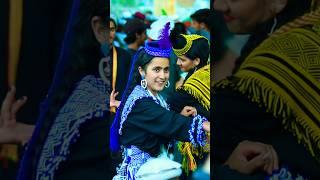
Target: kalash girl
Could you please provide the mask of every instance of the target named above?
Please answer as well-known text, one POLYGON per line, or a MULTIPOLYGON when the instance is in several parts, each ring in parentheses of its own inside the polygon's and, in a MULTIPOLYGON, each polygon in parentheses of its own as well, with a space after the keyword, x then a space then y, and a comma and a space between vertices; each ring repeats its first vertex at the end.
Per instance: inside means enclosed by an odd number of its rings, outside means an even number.
POLYGON ((111 128, 110 144, 113 151, 119 151, 121 145, 123 152, 123 161, 120 167, 117 171, 119 173, 112 179, 138 179, 142 177, 138 174, 144 174, 149 178, 153 177, 152 170, 159 170, 162 178, 171 179, 168 162, 162 165, 157 164, 159 168, 148 166, 152 169, 149 173, 140 173, 139 170, 145 168, 144 164, 148 163, 163 153, 167 153, 164 149, 169 149, 172 140, 189 141, 195 146, 204 146, 207 140, 205 131, 210 131, 210 124, 206 118, 196 114, 195 108, 187 106, 182 110, 180 114, 169 110, 169 106, 159 93, 161 91, 168 86, 169 72, 169 58, 171 49, 171 45, 168 37, 169 31, 169 23, 167 23, 160 34, 159 41, 147 42, 144 48, 140 49, 135 56, 126 90, 122 98, 121 103, 117 111, 116 117, 111 128))
MULTIPOLYGON (((210 62, 209 58, 210 50, 210 46, 209 42, 205 37, 193 34, 189 35, 181 34, 177 36, 172 36, 172 33, 170 38, 172 43, 174 53, 178 57, 177 64, 183 72, 187 72, 188 73, 181 87, 179 87, 175 93, 170 96, 167 101, 170 105, 171 110, 179 112, 186 106, 191 106, 196 108, 197 114, 201 115, 209 119, 210 113, 210 62)), ((177 148, 182 156, 175 156, 176 160, 181 161, 186 176, 189 176, 191 172, 195 171, 204 161, 209 153, 210 149, 210 145, 208 144, 204 147, 195 147, 189 142, 178 142, 177 148)))

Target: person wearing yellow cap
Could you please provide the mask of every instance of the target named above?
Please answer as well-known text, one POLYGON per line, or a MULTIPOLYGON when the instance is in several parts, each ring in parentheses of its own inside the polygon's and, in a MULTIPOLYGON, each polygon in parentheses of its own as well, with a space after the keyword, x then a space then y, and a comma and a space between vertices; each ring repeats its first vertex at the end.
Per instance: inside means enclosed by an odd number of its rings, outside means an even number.
MULTIPOLYGON (((194 34, 189 35, 179 34, 174 37, 172 35, 171 39, 173 46, 173 50, 178 59, 177 60, 177 65, 179 66, 180 70, 187 73, 187 75, 181 87, 178 88, 175 93, 168 97, 168 102, 170 105, 171 110, 178 112, 182 110, 186 106, 196 107, 197 113, 209 119, 210 117, 210 70, 209 55, 210 45, 208 39, 202 36, 194 34)), ((188 176, 190 171, 194 171, 200 163, 201 159, 204 159, 209 151, 209 144, 202 148, 195 148, 188 142, 183 143, 181 141, 177 146, 182 155, 182 166, 187 174, 188 176)))

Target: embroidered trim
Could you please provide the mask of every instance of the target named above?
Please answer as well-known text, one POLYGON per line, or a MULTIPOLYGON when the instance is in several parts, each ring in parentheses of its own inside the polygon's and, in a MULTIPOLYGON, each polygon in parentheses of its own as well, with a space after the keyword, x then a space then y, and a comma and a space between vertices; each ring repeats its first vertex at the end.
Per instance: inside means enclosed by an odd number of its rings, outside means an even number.
POLYGON ((131 93, 128 98, 125 104, 121 115, 121 119, 119 131, 119 134, 122 135, 122 132, 123 124, 127 118, 129 114, 132 110, 137 100, 139 100, 145 98, 150 98, 154 100, 155 102, 168 110, 169 110, 169 107, 167 103, 160 97, 161 101, 161 104, 160 101, 148 93, 148 91, 143 88, 139 85, 137 85, 131 93))
POLYGON ((207 143, 206 142, 205 136, 206 136, 205 132, 202 127, 203 122, 206 121, 207 121, 207 119, 199 115, 196 115, 193 119, 193 121, 190 128, 188 132, 189 134, 189 139, 191 143, 194 147, 198 147, 198 145, 203 146, 207 143), (195 127, 197 124, 197 128, 195 127))
POLYGON ((147 54, 152 55, 150 56, 160 57, 164 57, 169 58, 170 56, 171 49, 161 49, 149 46, 147 42, 145 45, 145 48, 144 48, 147 54))
POLYGON ((196 99, 205 109, 209 111, 210 109, 210 64, 209 64, 196 71, 188 78, 180 89, 186 92, 196 99))
MULTIPOLYGON (((139 169, 151 156, 147 153, 143 151, 142 151, 135 146, 132 145, 131 148, 122 148, 124 149, 123 154, 123 159, 124 159, 120 166, 117 170, 117 175, 113 177, 113 180, 132 180, 136 178, 135 175, 139 169)), ((158 104, 164 108, 168 110, 169 110, 169 106, 164 100, 161 96, 156 97, 152 95, 146 90, 139 85, 137 85, 133 90, 129 96, 124 106, 121 116, 121 119, 119 131, 120 136, 122 134, 122 130, 123 124, 132 110, 134 106, 136 103, 136 101, 144 98, 148 98, 153 100, 158 104)))
POLYGON ((153 98, 147 93, 148 92, 141 87, 142 86, 137 85, 131 93, 128 98, 124 106, 121 116, 120 126, 119 130, 119 134, 122 135, 122 130, 123 124, 127 118, 127 117, 132 110, 137 100, 139 100, 145 98, 153 98))
POLYGON ((178 56, 180 56, 186 54, 190 49, 192 47, 193 41, 198 39, 203 38, 207 40, 209 45, 209 43, 208 39, 203 36, 198 35, 194 34, 189 35, 181 34, 182 36, 186 41, 186 43, 184 47, 180 49, 175 49, 173 48, 174 53, 178 56))
POLYGON ((194 117, 193 120, 192 124, 191 125, 191 130, 190 128, 188 132, 189 134, 189 139, 193 146, 196 146, 196 143, 194 137, 193 132, 195 132, 195 127, 196 121, 198 117, 198 115, 194 117))
POLYGON ((283 167, 277 171, 273 172, 272 175, 266 177, 267 180, 305 180, 308 178, 305 178, 302 176, 298 174, 296 176, 292 175, 292 174, 288 168, 284 167, 283 167))
POLYGON ((203 122, 207 121, 208 120, 204 118, 200 118, 202 119, 198 121, 197 134, 197 143, 202 147, 206 145, 207 144, 206 139, 206 134, 204 130, 203 129, 203 122))
POLYGON ((117 168, 117 175, 113 177, 113 180, 132 180, 136 179, 135 175, 139 169, 151 156, 147 153, 141 150, 135 146, 131 146, 131 148, 125 148, 123 152, 123 161, 119 168, 117 168))
POLYGON ((313 158, 320 162, 320 121, 318 117, 320 116, 320 84, 316 78, 318 72, 313 69, 320 69, 319 52, 319 34, 317 34, 309 27, 303 28, 295 28, 286 33, 273 37, 267 39, 254 50, 241 65, 239 70, 232 76, 227 79, 215 83, 214 88, 217 90, 226 88, 236 92, 245 97, 252 102, 262 107, 264 111, 272 115, 281 122, 283 129, 287 130, 295 136, 297 142, 303 146, 313 158))
POLYGON ((92 75, 90 75, 83 78, 79 83, 66 103, 59 112, 48 134, 48 136, 44 144, 37 168, 37 172, 36 179, 54 179, 54 171, 58 169, 60 163, 66 160, 69 153, 69 147, 77 141, 80 135, 79 128, 85 122, 93 118, 98 118, 103 116, 104 112, 108 110, 106 101, 108 97, 106 94, 108 89, 100 78, 99 79, 92 75))
POLYGON ((183 158, 182 161, 182 169, 188 174, 190 170, 192 171, 196 170, 197 166, 197 164, 194 157, 195 156, 202 158, 202 154, 206 152, 209 152, 210 148, 210 143, 209 145, 205 137, 209 136, 203 129, 203 122, 208 120, 204 117, 200 117, 202 116, 198 115, 194 117, 192 122, 190 126, 191 126, 188 132, 189 134, 189 138, 190 142, 180 142, 177 144, 179 152, 181 153, 183 158))

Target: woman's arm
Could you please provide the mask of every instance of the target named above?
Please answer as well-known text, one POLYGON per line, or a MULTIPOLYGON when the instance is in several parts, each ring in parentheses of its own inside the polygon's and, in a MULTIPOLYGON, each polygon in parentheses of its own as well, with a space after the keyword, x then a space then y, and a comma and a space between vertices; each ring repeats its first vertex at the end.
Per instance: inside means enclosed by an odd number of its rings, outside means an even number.
POLYGON ((170 105, 170 109, 174 111, 179 112, 186 106, 192 106, 196 108, 197 109, 197 113, 207 118, 207 120, 210 116, 210 112, 203 107, 196 99, 189 94, 185 92, 180 90, 175 92, 170 96, 169 96, 167 101, 170 105))
POLYGON ((150 132, 157 135, 172 139, 183 141, 194 141, 194 143, 201 143, 198 141, 205 141, 205 131, 203 127, 205 126, 208 131, 210 124, 206 123, 206 119, 200 116, 192 117, 186 117, 180 114, 173 111, 169 111, 157 104, 151 99, 143 99, 136 102, 136 104, 130 113, 125 123, 127 123, 150 132))

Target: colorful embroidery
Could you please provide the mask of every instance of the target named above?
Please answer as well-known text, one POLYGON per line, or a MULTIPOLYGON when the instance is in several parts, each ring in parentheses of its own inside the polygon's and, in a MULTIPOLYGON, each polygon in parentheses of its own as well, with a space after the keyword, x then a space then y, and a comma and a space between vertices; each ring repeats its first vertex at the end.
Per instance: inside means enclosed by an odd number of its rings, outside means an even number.
POLYGON ((316 160, 320 163, 320 121, 318 117, 320 117, 320 84, 317 78, 320 77, 320 54, 319 47, 320 41, 319 34, 313 31, 311 27, 306 27, 302 28, 294 28, 287 32, 267 39, 256 48, 244 61, 237 72, 232 76, 227 79, 217 82, 214 86, 215 90, 222 89, 230 89, 243 95, 253 102, 264 108, 265 112, 272 114, 275 118, 280 120, 284 129, 288 130, 295 136, 298 143, 303 145, 316 160))
POLYGON ((198 121, 197 132, 197 139, 196 139, 198 144, 202 147, 206 145, 207 143, 206 138, 206 134, 203 128, 203 122, 207 121, 207 119, 203 117, 198 121))
POLYGON ((141 150, 135 146, 131 146, 131 148, 125 148, 123 152, 123 161, 119 168, 117 170, 117 175, 113 177, 113 180, 133 180, 135 179, 135 175, 139 169, 151 156, 147 153, 141 150))
MULTIPOLYGON (((131 180, 135 179, 135 175, 141 166, 143 164, 151 157, 149 154, 140 150, 136 147, 135 146, 131 146, 131 148, 123 148, 123 159, 124 159, 117 171, 117 175, 115 176, 114 176, 113 180, 131 180)), ((169 110, 169 106, 168 105, 161 96, 156 97, 152 95, 146 90, 139 85, 137 85, 131 93, 128 98, 125 104, 122 112, 120 125, 119 132, 120 136, 122 134, 122 130, 123 124, 136 103, 136 101, 145 98, 153 99, 156 103, 160 105, 166 109, 169 110)))
POLYGON ((188 174, 190 170, 192 171, 196 170, 197 166, 194 156, 200 157, 201 158, 203 153, 205 152, 209 152, 210 148, 208 148, 208 143, 206 139, 207 135, 203 129, 203 122, 208 120, 205 118, 198 115, 193 118, 193 123, 192 121, 191 126, 188 132, 189 134, 189 138, 190 142, 179 142, 177 146, 178 146, 178 150, 179 150, 183 157, 182 163, 182 167, 187 174, 188 174))
POLYGON ((295 176, 295 175, 292 174, 288 168, 283 167, 277 171, 272 173, 272 175, 267 177, 266 179, 269 180, 306 180, 306 178, 305 178, 300 175, 299 174, 295 176))
POLYGON ((69 148, 72 144, 76 142, 80 135, 79 129, 82 124, 88 120, 94 118, 98 118, 103 116, 104 112, 108 110, 107 103, 106 103, 108 96, 106 96, 107 89, 102 80, 97 78, 91 75, 85 77, 80 81, 70 97, 65 104, 61 109, 54 122, 43 147, 42 152, 40 156, 39 161, 37 168, 37 172, 36 179, 54 179, 54 171, 58 169, 60 163, 66 160, 69 153, 69 148))
POLYGON ((122 130, 123 124, 127 118, 127 117, 132 110, 137 100, 139 100, 145 98, 150 98, 154 100, 155 102, 168 110, 169 110, 169 108, 168 104, 164 101, 162 97, 158 97, 161 99, 158 99, 150 94, 150 93, 139 85, 137 85, 131 93, 128 98, 124 106, 121 116, 121 119, 119 131, 120 136, 122 134, 122 130))
POLYGON ((188 132, 189 134, 189 139, 192 144, 194 147, 203 146, 206 144, 206 136, 205 131, 204 131, 202 126, 204 121, 207 121, 207 119, 199 115, 198 115, 193 118, 193 121, 190 128, 188 132))

